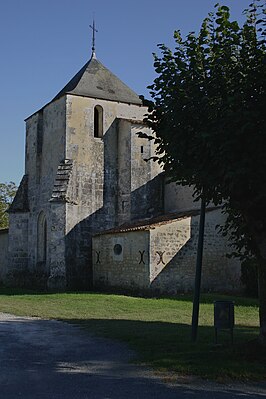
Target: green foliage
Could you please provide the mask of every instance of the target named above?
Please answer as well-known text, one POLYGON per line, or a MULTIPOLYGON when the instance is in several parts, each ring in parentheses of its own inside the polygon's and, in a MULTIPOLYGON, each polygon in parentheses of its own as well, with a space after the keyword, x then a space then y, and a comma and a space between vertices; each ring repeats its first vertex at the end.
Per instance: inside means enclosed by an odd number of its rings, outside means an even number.
POLYGON ((15 196, 17 189, 17 188, 14 182, 11 182, 7 183, 0 183, 0 228, 7 228, 8 226, 8 216, 6 212, 7 211, 15 196))
POLYGON ((161 56, 154 55, 154 67, 158 75, 150 87, 153 102, 150 102, 147 122, 156 134, 157 156, 153 158, 163 165, 170 180, 194 187, 195 198, 199 199, 203 192, 207 202, 212 201, 216 204, 223 204, 228 217, 223 233, 230 232, 236 254, 246 257, 260 252, 255 235, 262 231, 266 233, 266 122, 265 118, 266 100, 265 93, 266 71, 265 20, 265 6, 258 0, 245 11, 246 21, 242 28, 236 21, 231 21, 228 7, 217 5, 214 13, 210 13, 203 22, 199 34, 191 33, 183 40, 179 30, 174 33, 175 47, 174 52, 160 43, 161 56))
POLYGON ((158 75, 150 87, 153 102, 149 103, 148 125, 155 131, 157 149, 157 153, 154 159, 161 163, 170 180, 193 187, 195 199, 204 198, 208 203, 221 204, 227 217, 226 223, 221 229, 222 235, 229 235, 233 249, 232 255, 245 259, 256 258, 258 266, 260 310, 260 342, 266 345, 266 174, 266 120, 265 116, 266 102, 266 22, 265 18, 266 6, 264 0, 255 0, 245 12, 246 20, 242 27, 235 21, 231 21, 228 7, 217 4, 214 13, 210 13, 203 22, 199 34, 191 33, 183 40, 180 31, 174 33, 175 47, 173 52, 163 44, 159 45, 161 56, 154 55, 154 67, 158 75))

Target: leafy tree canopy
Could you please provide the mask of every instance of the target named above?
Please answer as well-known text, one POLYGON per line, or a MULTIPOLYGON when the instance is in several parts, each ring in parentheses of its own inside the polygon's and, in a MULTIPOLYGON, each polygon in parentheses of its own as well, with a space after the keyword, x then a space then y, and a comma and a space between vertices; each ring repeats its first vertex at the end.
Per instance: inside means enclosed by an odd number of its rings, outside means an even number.
POLYGON ((8 216, 6 212, 12 202, 17 190, 17 188, 14 182, 10 182, 8 183, 0 183, 0 228, 4 228, 8 227, 8 216))
MULTIPOLYGON (((261 265, 261 279, 266 287, 266 104, 265 90, 266 72, 265 16, 266 10, 264 1, 257 0, 245 10, 246 20, 242 27, 235 21, 231 21, 229 7, 216 5, 214 13, 210 13, 203 22, 199 34, 191 33, 184 39, 179 30, 174 33, 175 47, 173 51, 162 44, 158 45, 162 55, 154 55, 154 67, 158 75, 150 87, 153 102, 149 102, 149 113, 147 123, 155 133, 157 148, 157 161, 163 164, 166 173, 172 181, 194 187, 194 193, 197 199, 204 196, 207 202, 223 205, 228 216, 226 225, 223 230, 224 234, 230 232, 236 252, 243 257, 255 256, 261 265)), ((264 332, 266 341, 266 291, 264 297, 264 332)))
MULTIPOLYGON (((183 40, 180 32, 176 31, 174 35, 176 45, 174 52, 164 45, 159 45, 162 56, 154 55, 155 60, 154 65, 158 75, 150 89, 154 102, 150 104, 150 113, 147 120, 149 125, 156 133, 157 155, 156 159, 163 164, 167 175, 174 181, 195 187, 195 195, 201 197, 203 190, 206 200, 219 204, 225 201, 227 210, 234 210, 232 218, 241 219, 241 215, 248 214, 256 219, 264 219, 266 228, 266 156, 266 128, 265 111, 266 107, 265 88, 266 65, 265 36, 265 21, 262 17, 265 13, 265 6, 252 4, 246 12, 247 19, 242 29, 236 21, 231 22, 228 7, 216 5, 216 12, 210 14, 204 21, 197 36, 193 31, 183 40)), ((249 250, 256 250, 250 245, 249 250)))

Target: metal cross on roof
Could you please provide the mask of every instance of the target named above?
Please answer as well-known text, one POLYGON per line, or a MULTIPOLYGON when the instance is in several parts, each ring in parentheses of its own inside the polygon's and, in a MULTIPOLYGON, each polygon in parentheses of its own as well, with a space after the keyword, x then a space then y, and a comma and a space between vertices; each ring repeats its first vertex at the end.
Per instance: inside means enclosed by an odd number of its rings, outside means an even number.
POLYGON ((95 27, 95 22, 93 18, 93 25, 89 25, 89 26, 92 30, 93 31, 92 42, 92 56, 95 56, 95 32, 99 32, 98 31, 95 27))

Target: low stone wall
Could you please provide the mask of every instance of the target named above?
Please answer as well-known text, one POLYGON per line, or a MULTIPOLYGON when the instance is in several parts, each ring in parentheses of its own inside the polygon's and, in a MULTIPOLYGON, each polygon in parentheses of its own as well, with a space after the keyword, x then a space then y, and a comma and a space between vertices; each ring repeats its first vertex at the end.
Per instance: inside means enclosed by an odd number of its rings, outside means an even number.
POLYGON ((28 275, 28 212, 13 212, 9 214, 9 232, 8 255, 8 269, 6 274, 4 280, 5 285, 15 287, 33 286, 31 280, 31 276, 28 275))
POLYGON ((146 291, 149 287, 149 231, 130 231, 132 232, 100 235, 93 238, 93 276, 94 286, 100 288, 119 288, 131 291, 146 291))
POLYGON ((7 263, 8 245, 8 229, 0 229, 0 283, 2 283, 6 272, 7 267, 7 263))
MULTIPOLYGON (((138 291, 145 293, 149 292, 158 295, 174 295, 180 292, 189 292, 194 290, 195 269, 197 254, 199 223, 199 215, 196 215, 156 224, 145 228, 132 231, 120 231, 98 235, 93 238, 93 265, 94 285, 99 288, 119 288, 123 290, 138 291), (116 254, 116 249, 122 252, 116 254)), ((215 210, 206 213, 202 276, 202 290, 206 292, 237 293, 241 292, 241 269, 240 262, 235 259, 230 259, 225 255, 230 252, 227 241, 216 229, 217 224, 223 224, 224 218, 220 210, 215 210)))
MULTIPOLYGON (((151 290, 159 294, 175 294, 179 292, 188 292, 193 291, 194 287, 195 271, 197 254, 199 223, 199 215, 178 220, 172 223, 157 227, 151 231, 151 240, 150 244, 151 252, 151 290)), ((204 292, 238 293, 242 291, 241 280, 241 266, 238 259, 229 258, 225 255, 230 252, 227 240, 219 232, 216 228, 217 224, 224 224, 224 217, 219 209, 206 213, 201 287, 204 292)))

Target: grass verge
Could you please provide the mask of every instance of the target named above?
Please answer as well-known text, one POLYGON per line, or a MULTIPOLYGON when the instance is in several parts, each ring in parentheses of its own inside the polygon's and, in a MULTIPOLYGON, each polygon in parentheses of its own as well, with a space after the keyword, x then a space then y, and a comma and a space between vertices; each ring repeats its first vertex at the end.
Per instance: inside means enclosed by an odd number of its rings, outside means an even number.
POLYGON ((126 296, 97 293, 40 293, 0 288, 0 311, 14 314, 58 319, 77 324, 92 333, 125 342, 139 354, 139 361, 147 363, 157 370, 165 372, 175 372, 185 375, 196 375, 206 378, 222 381, 227 379, 242 380, 266 380, 266 352, 257 347, 256 340, 258 333, 258 305, 255 299, 214 295, 202 295, 201 299, 198 341, 195 345, 190 340, 191 330, 192 298, 186 294, 173 299, 138 298, 126 296), (230 335, 226 330, 218 333, 219 345, 214 345, 213 310, 213 300, 235 300, 235 314, 236 324, 234 332, 234 346, 230 342, 230 335))

